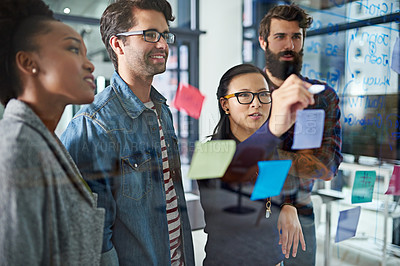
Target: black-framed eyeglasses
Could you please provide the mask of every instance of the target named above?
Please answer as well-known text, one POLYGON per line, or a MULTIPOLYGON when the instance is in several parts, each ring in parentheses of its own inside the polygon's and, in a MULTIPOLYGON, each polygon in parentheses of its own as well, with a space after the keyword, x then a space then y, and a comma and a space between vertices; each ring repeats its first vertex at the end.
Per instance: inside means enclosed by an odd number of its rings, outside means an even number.
POLYGON ((236 97, 238 102, 241 104, 251 104, 253 101, 255 96, 257 96, 261 104, 268 104, 272 102, 271 92, 267 91, 262 91, 257 93, 249 92, 239 92, 231 94, 224 96, 224 98, 228 99, 234 97, 236 97))
POLYGON ((116 36, 126 36, 139 35, 143 35, 144 39, 144 41, 152 43, 157 43, 160 39, 162 37, 164 38, 167 44, 173 44, 175 41, 175 36, 174 34, 169 32, 161 33, 155 30, 150 29, 152 30, 133 31, 129 32, 125 32, 116 34, 116 36))

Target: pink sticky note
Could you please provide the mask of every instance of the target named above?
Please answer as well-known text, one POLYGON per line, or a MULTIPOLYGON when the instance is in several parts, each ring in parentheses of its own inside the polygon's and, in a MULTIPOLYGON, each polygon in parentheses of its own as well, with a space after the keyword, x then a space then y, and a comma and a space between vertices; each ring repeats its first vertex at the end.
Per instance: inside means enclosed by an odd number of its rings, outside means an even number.
POLYGON ((173 106, 179 110, 183 109, 188 115, 196 119, 200 117, 202 106, 205 96, 201 94, 199 90, 193 86, 188 84, 184 84, 180 83, 175 97, 173 101, 173 106))
POLYGON ((394 168, 391 179, 390 178, 389 186, 385 194, 394 195, 400 195, 400 167, 399 165, 395 165, 394 168))

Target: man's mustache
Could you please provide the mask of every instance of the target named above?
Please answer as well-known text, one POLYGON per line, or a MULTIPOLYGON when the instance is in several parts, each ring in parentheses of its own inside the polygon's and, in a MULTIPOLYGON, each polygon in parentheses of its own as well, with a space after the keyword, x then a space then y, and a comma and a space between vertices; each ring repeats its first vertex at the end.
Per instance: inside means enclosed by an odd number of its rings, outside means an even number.
POLYGON ((286 51, 279 52, 278 55, 280 57, 288 55, 291 56, 295 56, 299 55, 295 52, 290 50, 286 50, 286 51))

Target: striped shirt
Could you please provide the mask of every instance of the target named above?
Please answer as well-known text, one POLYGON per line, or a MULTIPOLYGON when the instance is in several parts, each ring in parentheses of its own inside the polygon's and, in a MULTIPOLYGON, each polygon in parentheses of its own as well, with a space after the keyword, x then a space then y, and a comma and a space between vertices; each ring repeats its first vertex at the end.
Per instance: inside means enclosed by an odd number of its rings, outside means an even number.
POLYGON ((178 203, 176 194, 172 178, 171 178, 168 159, 167 149, 163 131, 159 116, 152 101, 143 104, 150 109, 156 113, 159 127, 160 138, 162 155, 164 184, 166 196, 166 208, 168 227, 170 244, 171 264, 172 266, 179 265, 184 265, 183 260, 181 242, 182 244, 181 235, 181 223, 180 216, 178 208, 178 203))

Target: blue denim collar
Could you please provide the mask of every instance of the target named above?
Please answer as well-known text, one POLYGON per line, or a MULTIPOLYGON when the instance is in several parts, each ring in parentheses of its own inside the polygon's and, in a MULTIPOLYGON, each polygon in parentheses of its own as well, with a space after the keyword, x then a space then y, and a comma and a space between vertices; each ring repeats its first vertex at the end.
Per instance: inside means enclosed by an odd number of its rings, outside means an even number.
MULTIPOLYGON (((128 114, 129 113, 133 118, 137 118, 143 111, 147 109, 140 99, 136 96, 125 82, 115 70, 111 79, 111 85, 119 100, 121 104, 128 114)), ((151 86, 150 97, 157 109, 158 109, 161 104, 166 104, 166 98, 161 95, 153 86, 151 86)))

